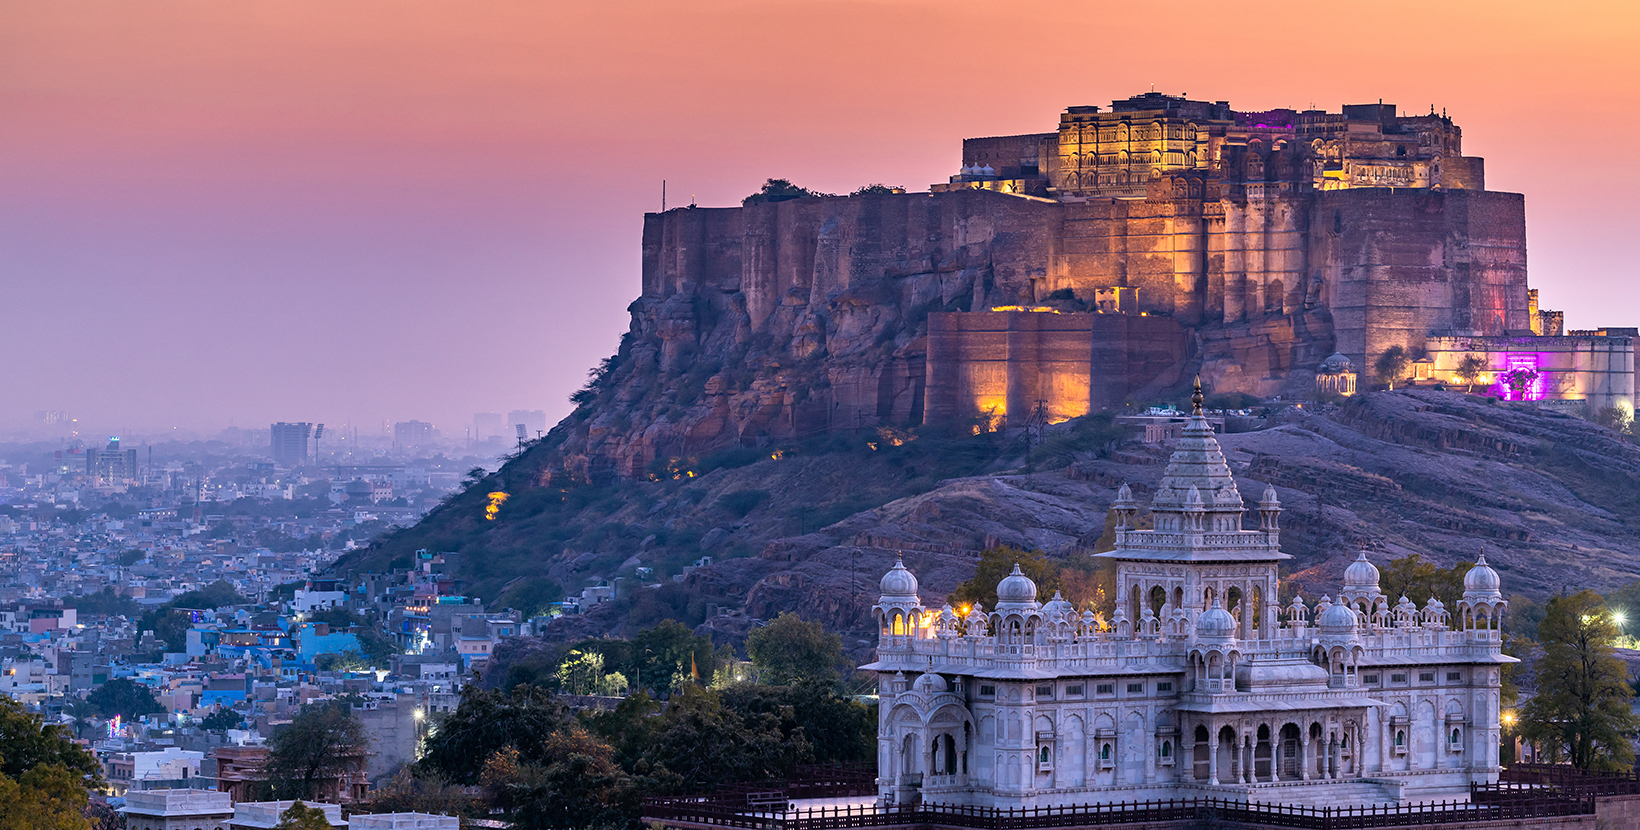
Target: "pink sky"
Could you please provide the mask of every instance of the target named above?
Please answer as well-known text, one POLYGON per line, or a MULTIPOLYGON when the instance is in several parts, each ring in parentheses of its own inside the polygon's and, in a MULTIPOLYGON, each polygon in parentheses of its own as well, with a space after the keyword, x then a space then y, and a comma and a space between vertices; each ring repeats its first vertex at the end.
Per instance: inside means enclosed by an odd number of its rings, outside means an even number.
POLYGON ((37 409, 68 409, 94 429, 244 426, 299 419, 379 429, 382 420, 424 419, 460 436, 474 411, 543 408, 557 419, 590 366, 614 349, 637 291, 641 213, 658 209, 662 178, 674 204, 732 205, 770 175, 834 193, 875 181, 923 189, 955 172, 962 137, 1051 130, 1065 105, 1106 103, 1151 88, 1251 109, 1387 100, 1411 112, 1443 107, 1464 128, 1466 152, 1486 156, 1489 187, 1527 193, 1531 282, 1573 327, 1640 324, 1640 285, 1628 243, 1640 234, 1631 135, 1640 134, 1640 17, 1635 3, 1385 2, 1368 7, 1301 3, 774 2, 367 2, 103 2, 0 0, 0 343, 0 429, 21 424, 37 409))

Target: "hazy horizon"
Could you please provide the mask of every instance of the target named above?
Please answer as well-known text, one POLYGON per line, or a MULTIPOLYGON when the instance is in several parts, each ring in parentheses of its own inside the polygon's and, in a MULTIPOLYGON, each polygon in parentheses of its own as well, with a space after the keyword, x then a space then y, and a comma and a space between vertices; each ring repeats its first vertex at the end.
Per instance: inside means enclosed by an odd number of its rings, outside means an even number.
POLYGON ((419 418, 459 435, 475 412, 543 408, 554 423, 598 360, 614 351, 638 292, 641 214, 659 209, 663 179, 672 205, 733 205, 771 176, 832 193, 879 181, 920 191, 956 172, 963 137, 1049 131, 1066 105, 1104 103, 1151 89, 1253 109, 1390 101, 1406 112, 1445 111, 1463 128, 1465 154, 1485 156, 1488 188, 1526 193, 1531 283, 1572 328, 1640 324, 1640 287, 1623 245, 1640 227, 1631 203, 1640 175, 1612 145, 1640 125, 1640 10, 1631 4, 1583 3, 1549 13, 1526 3, 1377 5, 1368 19, 1323 22, 1314 4, 1269 3, 1253 16, 1213 3, 1159 9, 1066 3, 877 2, 521 3, 283 2, 235 6, 173 0, 42 4, 0 1, 0 325, 9 348, 0 379, 0 432, 26 427, 37 410, 65 410, 98 431, 257 428, 277 420, 366 425, 419 418))

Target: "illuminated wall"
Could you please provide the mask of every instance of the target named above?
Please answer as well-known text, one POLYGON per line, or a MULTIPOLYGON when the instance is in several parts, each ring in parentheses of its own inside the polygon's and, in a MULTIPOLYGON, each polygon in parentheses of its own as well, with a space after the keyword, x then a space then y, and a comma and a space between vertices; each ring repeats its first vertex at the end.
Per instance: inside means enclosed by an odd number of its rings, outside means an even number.
POLYGON ((1456 375, 1460 363, 1466 355, 1481 355, 1486 361, 1486 370, 1476 383, 1475 389, 1489 388, 1498 396, 1513 400, 1585 400, 1594 414, 1603 409, 1615 407, 1633 411, 1635 405, 1634 338, 1629 336, 1513 336, 1505 337, 1430 337, 1426 348, 1435 362, 1434 379, 1461 387, 1467 382, 1456 375), (1509 371, 1537 375, 1524 383, 1518 395, 1506 382, 1509 371))
POLYGON ((926 420, 935 421, 993 413, 1017 425, 1041 404, 1048 422, 1058 422, 1178 383, 1191 350, 1187 332, 1171 318, 1111 314, 1014 311, 930 314, 926 385, 926 420))

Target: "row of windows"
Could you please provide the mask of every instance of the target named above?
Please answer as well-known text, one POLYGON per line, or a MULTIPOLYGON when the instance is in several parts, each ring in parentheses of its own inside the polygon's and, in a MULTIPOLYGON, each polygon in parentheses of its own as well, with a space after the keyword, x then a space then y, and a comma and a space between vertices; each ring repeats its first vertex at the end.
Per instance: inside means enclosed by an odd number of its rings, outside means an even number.
MULTIPOLYGON (((1072 684, 1064 687, 1063 699, 1085 697, 1085 684, 1072 684)), ((1039 700, 1055 698, 1055 687, 1051 685, 1038 685, 1035 689, 1035 697, 1039 700)), ((1095 696, 1115 696, 1116 683, 1096 683, 1095 688, 1095 696)), ((1145 691, 1145 684, 1141 682, 1126 684, 1126 694, 1131 695, 1143 695, 1145 691)), ((980 684, 978 694, 982 697, 996 697, 996 685, 980 684)), ((1172 681, 1160 681, 1155 684, 1156 694, 1171 693, 1174 687, 1172 681)))
MULTIPOLYGON (((1432 684, 1436 682, 1437 672, 1432 671, 1418 672, 1418 684, 1432 684)), ((1395 672, 1389 674, 1389 681, 1391 685, 1408 683, 1409 673, 1395 672)), ((1459 671, 1450 671, 1445 673, 1445 682, 1450 683, 1463 683, 1463 673, 1459 671)), ((1372 674, 1363 674, 1362 679, 1365 684, 1373 685, 1381 683, 1381 674, 1374 673, 1372 674)))

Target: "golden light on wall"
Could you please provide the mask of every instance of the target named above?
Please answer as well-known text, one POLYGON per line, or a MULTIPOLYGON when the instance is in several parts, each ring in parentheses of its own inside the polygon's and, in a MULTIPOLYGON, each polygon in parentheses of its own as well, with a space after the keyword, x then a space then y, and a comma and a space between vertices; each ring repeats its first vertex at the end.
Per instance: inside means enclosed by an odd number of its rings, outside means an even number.
POLYGON ((510 497, 509 493, 498 491, 488 493, 487 499, 487 503, 484 510, 486 520, 490 521, 494 521, 499 512, 501 507, 510 497))

